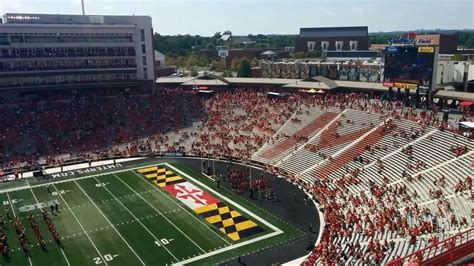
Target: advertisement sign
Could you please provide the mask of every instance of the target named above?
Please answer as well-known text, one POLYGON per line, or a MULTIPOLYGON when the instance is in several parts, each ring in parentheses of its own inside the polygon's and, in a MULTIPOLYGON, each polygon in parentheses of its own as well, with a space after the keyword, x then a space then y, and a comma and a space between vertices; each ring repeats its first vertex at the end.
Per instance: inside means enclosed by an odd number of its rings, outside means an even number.
POLYGON ((438 34, 423 34, 425 35, 420 35, 416 36, 416 45, 423 46, 423 45, 432 46, 438 46, 440 42, 440 35, 438 34))
POLYGON ((418 52, 421 53, 434 53, 434 47, 418 47, 418 52))
POLYGON ((395 82, 394 85, 394 87, 404 89, 416 90, 418 86, 415 84, 405 83, 395 82))

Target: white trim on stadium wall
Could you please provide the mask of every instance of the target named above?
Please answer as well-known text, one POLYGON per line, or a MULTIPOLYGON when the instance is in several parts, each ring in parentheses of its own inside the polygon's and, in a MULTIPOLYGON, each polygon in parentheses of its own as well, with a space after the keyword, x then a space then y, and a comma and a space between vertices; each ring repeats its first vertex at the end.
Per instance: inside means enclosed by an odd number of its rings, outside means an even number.
POLYGON ((50 177, 54 178, 71 176, 97 172, 102 171, 106 171, 106 170, 122 168, 123 166, 122 164, 118 163, 114 164, 100 166, 90 167, 83 169, 78 169, 61 172, 57 173, 49 174, 50 177))

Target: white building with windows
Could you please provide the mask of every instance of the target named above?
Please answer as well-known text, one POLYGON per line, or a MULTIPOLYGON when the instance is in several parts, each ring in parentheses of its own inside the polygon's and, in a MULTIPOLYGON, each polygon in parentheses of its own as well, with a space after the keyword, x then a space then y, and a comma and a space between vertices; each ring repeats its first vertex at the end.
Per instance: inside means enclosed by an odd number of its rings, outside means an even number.
POLYGON ((147 16, 52 15, 48 14, 17 14, 7 13, 3 17, 0 27, 0 89, 19 88, 32 89, 34 88, 112 86, 140 87, 153 86, 154 76, 154 51, 152 43, 153 30, 151 17, 147 16))

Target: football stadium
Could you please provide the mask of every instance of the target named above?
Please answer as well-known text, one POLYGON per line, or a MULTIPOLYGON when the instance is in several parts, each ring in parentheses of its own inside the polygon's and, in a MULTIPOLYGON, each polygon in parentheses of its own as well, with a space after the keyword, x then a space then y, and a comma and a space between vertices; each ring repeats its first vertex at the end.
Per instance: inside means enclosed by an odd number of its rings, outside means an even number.
POLYGON ((260 50, 253 45, 271 41, 271 37, 235 36, 229 31, 205 40, 196 36, 185 63, 193 66, 182 66, 169 39, 154 32, 152 16, 86 15, 83 2, 81 15, 26 13, 5 13, 0 24, 0 180, 0 265, 442 265, 472 265, 474 261, 474 119, 474 67, 469 48, 457 47, 469 32, 429 34, 412 31, 378 41, 366 26, 300 28, 300 34, 288 36, 293 46, 260 50), (176 66, 165 65, 164 59, 175 62, 176 66))

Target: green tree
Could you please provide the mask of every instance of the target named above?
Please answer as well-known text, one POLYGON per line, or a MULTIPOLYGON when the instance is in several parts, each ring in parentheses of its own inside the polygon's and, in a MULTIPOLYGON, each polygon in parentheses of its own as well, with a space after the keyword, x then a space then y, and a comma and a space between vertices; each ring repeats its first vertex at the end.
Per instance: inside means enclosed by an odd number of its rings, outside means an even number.
POLYGON ((455 53, 451 59, 451 61, 463 61, 464 59, 463 55, 458 53, 456 55, 455 53))
POLYGON ((193 77, 197 77, 198 76, 198 72, 193 68, 190 73, 191 76, 193 77))
POLYGON ((216 50, 216 48, 214 44, 213 43, 209 43, 206 45, 206 49, 211 50, 216 50))
POLYGON ((321 58, 321 51, 315 50, 316 51, 307 52, 305 55, 306 58, 321 58))
POLYGON ((198 58, 193 54, 190 54, 186 59, 185 63, 185 67, 189 68, 190 69, 196 66, 198 66, 199 62, 198 58))
POLYGON ((237 77, 251 77, 251 65, 248 59, 247 58, 243 58, 240 63, 240 64, 237 75, 239 76, 237 77))
POLYGON ((224 70, 222 76, 225 77, 232 77, 232 72, 229 70, 224 70))
POLYGON ((241 61, 241 58, 234 58, 233 60, 232 58, 230 69, 233 71, 238 71, 241 61))
POLYGON ((258 67, 259 66, 259 62, 257 58, 254 57, 251 62, 251 67, 258 67))
POLYGON ((218 72, 222 72, 224 70, 224 66, 220 60, 213 60, 210 65, 210 70, 218 72))
POLYGON ((221 32, 216 32, 213 37, 213 38, 218 39, 220 39, 222 36, 221 32))
POLYGON ((293 58, 297 59, 301 59, 305 57, 305 53, 303 52, 296 52, 293 54, 293 58))

